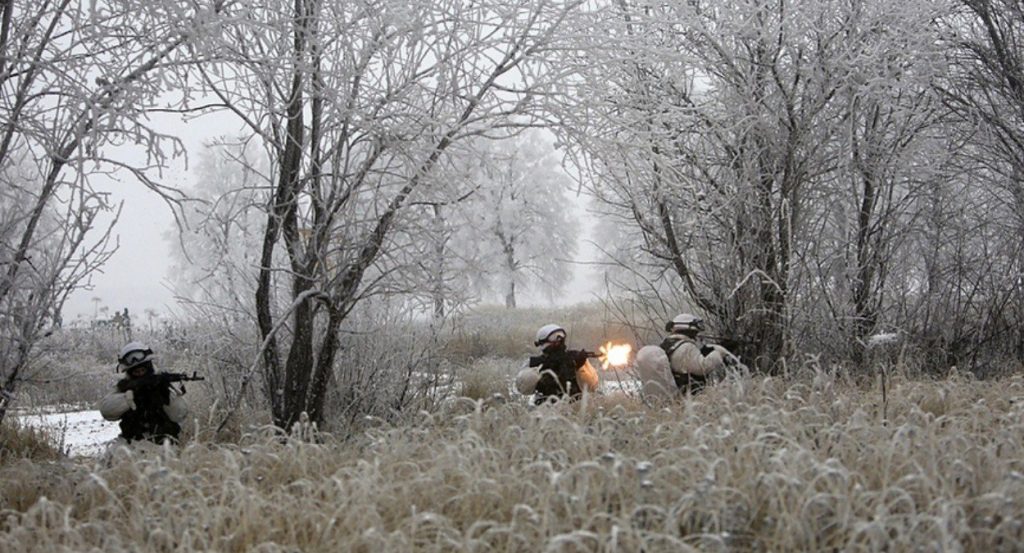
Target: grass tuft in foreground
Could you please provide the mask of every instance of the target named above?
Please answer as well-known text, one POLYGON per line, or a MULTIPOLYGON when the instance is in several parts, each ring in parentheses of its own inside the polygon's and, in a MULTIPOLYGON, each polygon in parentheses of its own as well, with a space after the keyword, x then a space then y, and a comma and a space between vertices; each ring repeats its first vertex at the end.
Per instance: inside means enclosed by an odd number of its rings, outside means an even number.
POLYGON ((15 417, 9 414, 0 425, 0 467, 20 459, 25 459, 38 461, 55 460, 62 456, 61 437, 49 432, 18 423, 15 417))
POLYGON ((935 382, 892 381, 884 411, 880 392, 850 387, 822 372, 804 381, 752 378, 723 383, 695 400, 653 407, 616 397, 531 411, 516 403, 484 408, 482 402, 462 399, 402 427, 380 426, 346 442, 322 435, 317 443, 278 440, 256 432, 235 445, 192 444, 182 449, 116 453, 107 463, 62 468, 20 462, 0 470, 0 550, 7 552, 90 550, 117 551, 688 551, 945 550, 1014 551, 1024 539, 1024 378, 982 382, 957 379, 935 382))

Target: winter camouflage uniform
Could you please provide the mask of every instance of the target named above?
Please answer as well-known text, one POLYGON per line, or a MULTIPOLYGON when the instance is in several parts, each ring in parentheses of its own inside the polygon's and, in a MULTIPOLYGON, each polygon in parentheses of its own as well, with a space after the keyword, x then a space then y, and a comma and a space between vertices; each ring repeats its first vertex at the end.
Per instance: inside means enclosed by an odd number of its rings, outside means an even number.
POLYGON ((666 325, 666 330, 670 332, 659 346, 645 346, 638 351, 635 364, 646 394, 671 396, 677 391, 686 394, 694 394, 703 390, 712 376, 724 372, 725 367, 736 363, 736 358, 722 346, 705 344, 699 339, 697 332, 703 328, 702 321, 689 313, 677 317, 666 325))
POLYGON ((558 344, 545 349, 541 356, 530 356, 529 367, 539 367, 540 378, 535 387, 535 404, 541 404, 552 398, 559 398, 567 396, 571 399, 577 399, 582 393, 582 388, 576 373, 586 366, 588 357, 586 352, 575 350, 568 350, 564 344, 558 344))
POLYGON ((101 414, 108 421, 119 421, 122 438, 129 442, 144 439, 159 443, 166 439, 177 440, 181 430, 181 424, 187 419, 187 406, 179 391, 169 383, 137 382, 146 378, 140 379, 123 379, 117 383, 115 389, 101 400, 98 407, 101 414))
POLYGON ((128 374, 116 383, 115 389, 99 401, 98 410, 107 421, 119 421, 121 437, 128 442, 144 440, 160 443, 166 440, 177 441, 181 430, 181 425, 187 417, 187 406, 182 396, 184 392, 176 388, 159 374, 155 373, 152 363, 152 350, 139 342, 131 342, 122 349, 122 354, 119 358, 119 366, 128 374))

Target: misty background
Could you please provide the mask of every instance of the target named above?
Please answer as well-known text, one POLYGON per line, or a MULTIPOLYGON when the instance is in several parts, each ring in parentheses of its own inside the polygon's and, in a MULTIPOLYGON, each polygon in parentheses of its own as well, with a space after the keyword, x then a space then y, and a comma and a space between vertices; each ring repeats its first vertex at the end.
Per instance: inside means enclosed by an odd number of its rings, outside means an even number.
POLYGON ((288 429, 302 413, 323 422, 329 411, 388 413, 437 399, 421 375, 451 375, 486 354, 523 355, 536 326, 554 320, 592 321, 603 333, 645 344, 657 341, 666 321, 681 312, 694 312, 756 372, 778 375, 809 358, 862 376, 897 358, 924 375, 962 369, 980 378, 1018 371, 1024 352, 1024 58, 1024 7, 1002 0, 642 2, 464 0, 332 2, 319 0, 71 1, 2 4, 0 78, 3 137, 0 141, 0 310, 3 407, 59 349, 86 341, 99 358, 109 358, 109 340, 143 337, 169 350, 212 353, 201 361, 218 376, 229 417, 244 405, 270 412, 273 423, 288 429), (518 320, 513 342, 485 345, 485 325, 518 320), (877 352, 876 336, 892 336, 898 351, 877 352), (130 328, 113 318, 126 308, 133 318, 130 328), (175 218, 188 224, 178 242, 175 218))
MULTIPOLYGON (((161 196, 130 181, 98 178, 97 187, 110 195, 110 201, 125 205, 113 231, 119 243, 117 251, 91 278, 90 287, 74 290, 63 308, 66 323, 88 324, 94 318, 108 318, 127 307, 137 323, 146 321, 146 310, 153 310, 161 319, 174 318, 179 308, 173 284, 168 278, 173 250, 178 247, 177 242, 182 239, 172 210, 161 196)), ((552 298, 536 289, 528 290, 522 297, 523 306, 564 306, 592 301, 603 286, 599 252, 592 242, 593 215, 587 211, 589 200, 586 193, 573 190, 566 195, 573 201, 574 214, 580 222, 579 252, 574 259, 572 280, 562 293, 552 298)), ((165 170, 166 185, 192 191, 198 186, 195 166, 209 142, 226 134, 224 125, 235 125, 230 116, 209 117, 188 121, 175 116, 165 115, 155 118, 161 131, 181 137, 187 149, 187 156, 174 159, 165 170)), ((130 148, 123 148, 120 154, 128 162, 140 160, 142 154, 130 148)), ((500 303, 499 291, 495 291, 490 303, 500 303)))
POLYGON ((1024 0, 81 0, 3 0, 0 8, 0 551, 423 551, 456 550, 1017 551, 1023 540, 1024 387, 1024 0), (71 446, 103 446, 124 426, 170 419, 173 388, 189 409, 160 425, 180 441, 151 450, 113 445, 106 458, 75 459, 71 446), (549 322, 564 327, 568 352, 545 358, 568 395, 551 404, 537 396, 537 332, 549 322), (153 375, 129 379, 116 356, 132 340, 154 350, 153 375), (678 350, 673 319, 682 313, 698 336, 678 350))

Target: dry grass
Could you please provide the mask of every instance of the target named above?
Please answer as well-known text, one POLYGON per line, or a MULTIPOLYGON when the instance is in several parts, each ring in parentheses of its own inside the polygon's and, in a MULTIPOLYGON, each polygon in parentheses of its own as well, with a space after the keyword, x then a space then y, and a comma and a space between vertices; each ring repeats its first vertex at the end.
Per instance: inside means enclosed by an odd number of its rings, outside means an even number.
POLYGON ((892 378, 884 411, 879 389, 860 389, 820 371, 795 381, 757 378, 727 382, 686 403, 649 407, 623 398, 605 397, 589 403, 528 410, 518 403, 486 408, 465 398, 401 427, 380 426, 346 442, 324 435, 315 443, 250 434, 238 446, 194 442, 181 449, 117 454, 106 464, 15 463, 0 470, 0 550, 10 553, 26 551, 526 551, 879 551, 1015 551, 1024 537, 1024 378, 979 382, 955 378, 930 383, 892 378))
POLYGON ((59 459, 62 455, 62 437, 52 433, 19 424, 12 412, 0 424, 0 467, 12 463, 16 460, 24 459, 33 461, 54 460, 59 459))
POLYGON ((522 362, 506 358, 491 358, 480 358, 466 369, 460 371, 457 380, 459 384, 459 396, 473 400, 486 400, 498 396, 507 396, 513 393, 511 382, 515 373, 522 366, 522 362))

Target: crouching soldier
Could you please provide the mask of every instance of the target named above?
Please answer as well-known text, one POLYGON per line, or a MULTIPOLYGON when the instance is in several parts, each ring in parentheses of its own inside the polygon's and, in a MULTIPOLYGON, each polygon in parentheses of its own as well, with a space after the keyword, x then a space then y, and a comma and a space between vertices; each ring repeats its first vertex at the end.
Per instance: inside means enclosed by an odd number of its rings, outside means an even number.
POLYGON ((110 421, 120 421, 121 437, 128 442, 143 440, 160 443, 166 440, 177 442, 181 429, 181 425, 187 417, 187 406, 180 391, 172 386, 170 381, 155 372, 153 364, 154 352, 142 342, 130 342, 122 348, 118 358, 118 369, 127 375, 118 381, 114 390, 99 401, 98 408, 104 418, 110 421))
POLYGON ((673 396, 677 392, 692 394, 700 392, 714 375, 721 375, 726 367, 737 364, 737 358, 723 347, 716 344, 704 344, 697 334, 704 329, 703 320, 691 314, 686 313, 677 316, 665 324, 668 334, 659 346, 645 346, 638 351, 635 364, 643 385, 644 394, 673 396))
POLYGON ((597 354, 583 350, 568 350, 566 344, 566 331, 560 325, 548 324, 538 330, 534 344, 541 349, 541 355, 529 357, 528 366, 519 372, 516 378, 516 386, 519 392, 525 395, 535 394, 534 403, 538 405, 550 401, 563 398, 574 400, 579 398, 584 391, 591 392, 598 390, 599 378, 595 368, 587 362, 589 357, 596 357, 597 354))

